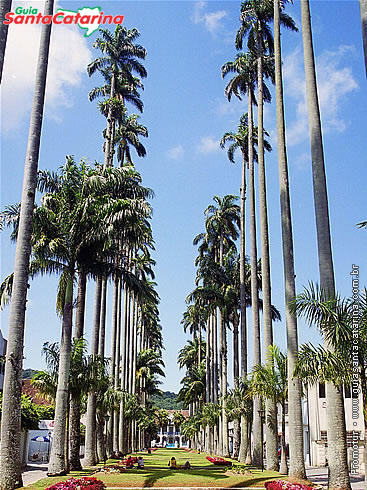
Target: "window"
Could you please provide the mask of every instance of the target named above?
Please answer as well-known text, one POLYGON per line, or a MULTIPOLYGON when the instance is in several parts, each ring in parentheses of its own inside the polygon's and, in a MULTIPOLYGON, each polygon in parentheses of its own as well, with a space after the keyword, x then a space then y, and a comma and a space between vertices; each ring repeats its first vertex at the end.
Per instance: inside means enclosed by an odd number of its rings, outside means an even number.
POLYGON ((324 383, 319 383, 319 398, 326 398, 325 385, 324 383))
POLYGON ((288 403, 285 403, 285 415, 289 414, 288 413, 288 403))
POLYGON ((321 441, 323 441, 325 443, 325 447, 328 447, 327 440, 327 431, 320 431, 320 435, 321 441))
POLYGON ((351 398, 351 388, 349 384, 348 386, 344 386, 344 394, 345 398, 351 398))

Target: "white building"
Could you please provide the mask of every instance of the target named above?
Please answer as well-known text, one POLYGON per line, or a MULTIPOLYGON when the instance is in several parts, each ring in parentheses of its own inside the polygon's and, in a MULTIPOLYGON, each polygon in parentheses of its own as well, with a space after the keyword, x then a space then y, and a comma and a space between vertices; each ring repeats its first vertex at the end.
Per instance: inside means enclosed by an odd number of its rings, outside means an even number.
MULTIPOLYGON (((152 447, 158 446, 159 447, 165 447, 169 448, 180 447, 188 447, 188 442, 186 438, 181 433, 181 427, 175 427, 173 422, 173 418, 174 414, 177 410, 167 410, 169 420, 167 425, 161 426, 156 440, 152 442, 152 447)), ((180 411, 185 417, 186 420, 189 415, 189 410, 182 410, 180 411)))
MULTIPOLYGON (((304 457, 306 466, 325 466, 327 463, 327 406, 325 385, 318 383, 312 386, 304 387, 304 392, 305 396, 302 400, 303 424, 304 452, 304 457)), ((363 474, 364 468, 363 460, 364 440, 364 427, 362 394, 354 393, 351 387, 344 387, 344 399, 348 452, 348 461, 350 469, 355 471, 355 474, 363 474), (359 462, 358 468, 353 468, 352 462, 359 462), (353 453, 353 446, 358 447, 358 451, 353 453)), ((287 445, 289 440, 288 429, 288 404, 286 404, 286 420, 285 439, 287 445)), ((280 447, 281 423, 281 408, 279 405, 278 410, 278 425, 279 445, 280 447)), ((232 447, 233 427, 233 423, 229 422, 230 444, 230 448, 232 447)), ((265 440, 265 429, 264 431, 264 442, 265 440)))
MULTIPOLYGON (((310 462, 312 466, 321 466, 326 464, 327 460, 327 403, 326 398, 325 385, 319 383, 308 388, 309 429, 310 453, 310 462)), ((354 392, 351 387, 347 386, 344 389, 344 401, 348 451, 348 461, 350 466, 354 460, 358 459, 353 454, 353 446, 357 445, 358 441, 364 440, 364 426, 363 411, 362 394, 354 392)), ((363 454, 364 444, 359 444, 359 474, 364 469, 363 460, 363 454)))

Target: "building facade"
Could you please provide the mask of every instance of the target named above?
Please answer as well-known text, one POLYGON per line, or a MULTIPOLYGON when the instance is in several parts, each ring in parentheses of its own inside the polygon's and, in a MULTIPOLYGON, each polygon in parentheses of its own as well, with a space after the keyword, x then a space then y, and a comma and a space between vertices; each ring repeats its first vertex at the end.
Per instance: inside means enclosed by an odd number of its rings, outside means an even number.
MULTIPOLYGON (((181 426, 176 427, 173 422, 173 415, 178 410, 167 410, 168 414, 168 424, 161 426, 156 439, 152 441, 152 447, 164 447, 168 448, 183 447, 188 447, 188 441, 185 436, 181 434, 181 426)), ((180 412, 184 415, 186 420, 189 416, 189 410, 181 410, 180 412)))

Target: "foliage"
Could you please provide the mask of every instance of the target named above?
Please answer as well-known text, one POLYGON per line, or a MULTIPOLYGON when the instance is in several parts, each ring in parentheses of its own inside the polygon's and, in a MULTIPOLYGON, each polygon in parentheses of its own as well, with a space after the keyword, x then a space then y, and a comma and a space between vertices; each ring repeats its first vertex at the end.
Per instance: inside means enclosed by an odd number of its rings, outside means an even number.
POLYGON ((93 477, 83 477, 78 479, 71 478, 63 482, 56 483, 56 484, 49 487, 45 490, 63 490, 76 489, 81 490, 85 489, 92 490, 102 490, 106 488, 105 484, 100 480, 93 477))
POLYGON ((244 475, 252 474, 251 472, 246 465, 242 464, 232 463, 232 467, 230 469, 231 472, 234 473, 244 475))
POLYGON ((178 396, 175 392, 166 391, 159 394, 153 394, 152 398, 152 402, 155 407, 160 409, 171 410, 179 410, 183 409, 183 403, 178 400, 178 396))
POLYGON ((40 420, 53 420, 55 415, 55 407, 51 405, 37 405, 37 410, 40 420))
MULTIPOLYGON (((38 429, 38 425, 39 421, 44 419, 49 420, 54 418, 54 407, 48 407, 41 405, 37 405, 33 403, 30 397, 22 393, 21 398, 21 426, 22 430, 27 430, 38 429)), ((3 395, 4 394, 0 393, 0 415, 2 412, 2 407, 3 395)))

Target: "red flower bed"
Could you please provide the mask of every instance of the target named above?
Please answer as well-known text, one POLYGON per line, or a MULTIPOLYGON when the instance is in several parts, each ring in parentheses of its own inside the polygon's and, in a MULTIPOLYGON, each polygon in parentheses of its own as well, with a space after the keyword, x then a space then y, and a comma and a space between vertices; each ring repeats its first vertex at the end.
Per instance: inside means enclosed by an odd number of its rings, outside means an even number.
POLYGON ((78 479, 71 478, 63 482, 59 482, 47 488, 46 490, 85 490, 83 489, 92 490, 102 490, 106 488, 105 484, 100 480, 93 477, 83 477, 78 479))
POLYGON ((311 487, 303 484, 298 483, 294 483, 282 480, 277 480, 275 481, 266 482, 264 487, 268 490, 315 490, 311 487))
POLYGON ((215 465, 224 465, 222 466, 228 465, 232 465, 232 463, 222 458, 218 457, 211 457, 207 456, 206 459, 215 465))

